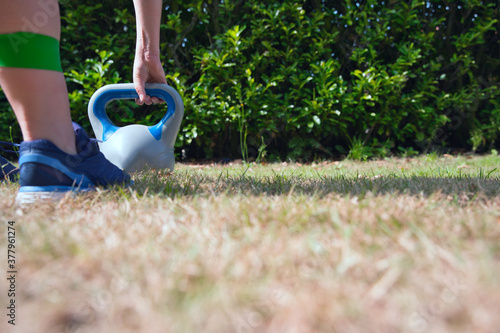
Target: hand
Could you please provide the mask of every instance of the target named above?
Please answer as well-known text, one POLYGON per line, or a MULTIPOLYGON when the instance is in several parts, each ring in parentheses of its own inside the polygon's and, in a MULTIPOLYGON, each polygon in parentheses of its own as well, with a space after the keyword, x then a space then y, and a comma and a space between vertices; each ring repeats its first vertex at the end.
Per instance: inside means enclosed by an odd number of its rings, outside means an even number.
POLYGON ((153 103, 165 103, 162 99, 156 97, 152 97, 146 94, 145 87, 145 83, 162 83, 167 84, 165 76, 165 73, 158 55, 151 55, 140 51, 136 53, 134 62, 133 79, 136 91, 140 97, 134 101, 139 105, 144 105, 142 104, 150 105, 153 103))

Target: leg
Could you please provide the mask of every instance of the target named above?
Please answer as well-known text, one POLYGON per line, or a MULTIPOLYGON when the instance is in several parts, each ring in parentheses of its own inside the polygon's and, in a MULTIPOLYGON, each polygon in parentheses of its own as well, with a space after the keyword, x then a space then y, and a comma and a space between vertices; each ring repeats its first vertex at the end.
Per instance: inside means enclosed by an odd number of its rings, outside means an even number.
POLYGON ((70 191, 80 192, 93 190, 98 185, 107 186, 118 184, 128 184, 131 180, 129 176, 107 160, 80 126, 72 124, 66 83, 60 66, 59 51, 60 25, 60 14, 57 0, 0 0, 0 72, 0 83, 15 113, 21 127, 24 139, 20 146, 19 155, 20 174, 19 176, 20 188, 15 202, 22 204, 47 199, 56 199, 70 191))
MULTIPOLYGON (((75 136, 71 120, 67 88, 63 73, 49 70, 0 67, 0 83, 18 119, 25 142, 40 139, 45 139, 52 142, 63 151, 69 154, 76 154, 75 136)), ((25 31, 50 36, 60 40, 60 18, 57 0, 18 0, 14 1, 0 0, 0 34, 4 34, 25 31)))

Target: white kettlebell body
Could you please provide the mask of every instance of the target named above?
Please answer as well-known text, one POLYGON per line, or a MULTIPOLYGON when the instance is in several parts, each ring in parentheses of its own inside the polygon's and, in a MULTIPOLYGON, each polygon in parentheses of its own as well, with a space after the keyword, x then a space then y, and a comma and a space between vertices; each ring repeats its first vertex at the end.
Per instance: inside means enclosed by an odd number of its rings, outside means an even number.
POLYGON ((107 85, 97 90, 91 98, 88 108, 89 118, 96 137, 99 141, 100 150, 110 162, 127 172, 134 172, 149 168, 174 170, 175 161, 174 146, 184 112, 184 107, 181 97, 175 89, 165 84, 150 83, 146 84, 146 92, 149 96, 161 98, 167 103, 167 113, 157 125, 149 126, 135 124, 122 127, 115 126, 106 114, 106 105, 113 100, 122 99, 132 99, 139 98, 132 83, 107 85))

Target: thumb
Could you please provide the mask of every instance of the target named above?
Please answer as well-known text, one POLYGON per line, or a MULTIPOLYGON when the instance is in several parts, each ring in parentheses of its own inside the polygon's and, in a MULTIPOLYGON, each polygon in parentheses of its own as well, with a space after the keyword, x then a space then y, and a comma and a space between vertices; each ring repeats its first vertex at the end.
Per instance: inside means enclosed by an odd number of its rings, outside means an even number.
POLYGON ((145 103, 146 97, 145 84, 143 81, 137 80, 136 80, 135 84, 134 82, 135 89, 138 95, 138 99, 136 99, 136 103, 139 105, 141 105, 145 103))

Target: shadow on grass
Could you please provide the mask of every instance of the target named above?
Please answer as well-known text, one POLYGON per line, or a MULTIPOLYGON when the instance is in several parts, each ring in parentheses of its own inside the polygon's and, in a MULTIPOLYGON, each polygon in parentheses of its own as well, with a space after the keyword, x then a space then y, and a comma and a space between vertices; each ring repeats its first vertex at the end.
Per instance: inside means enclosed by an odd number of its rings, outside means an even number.
POLYGON ((486 175, 477 177, 466 175, 451 177, 418 176, 406 175, 401 176, 393 175, 368 177, 364 176, 348 176, 344 174, 309 177, 298 175, 276 174, 269 176, 250 176, 243 173, 237 176, 221 173, 217 176, 213 176, 183 171, 175 174, 147 173, 136 175, 134 190, 140 196, 147 194, 163 197, 194 196, 239 195, 265 196, 288 195, 292 194, 321 197, 333 194, 344 196, 363 196, 369 193, 375 195, 402 194, 424 196, 430 196, 434 194, 449 195, 456 198, 465 196, 469 200, 479 196, 491 198, 500 195, 500 178, 486 175))

